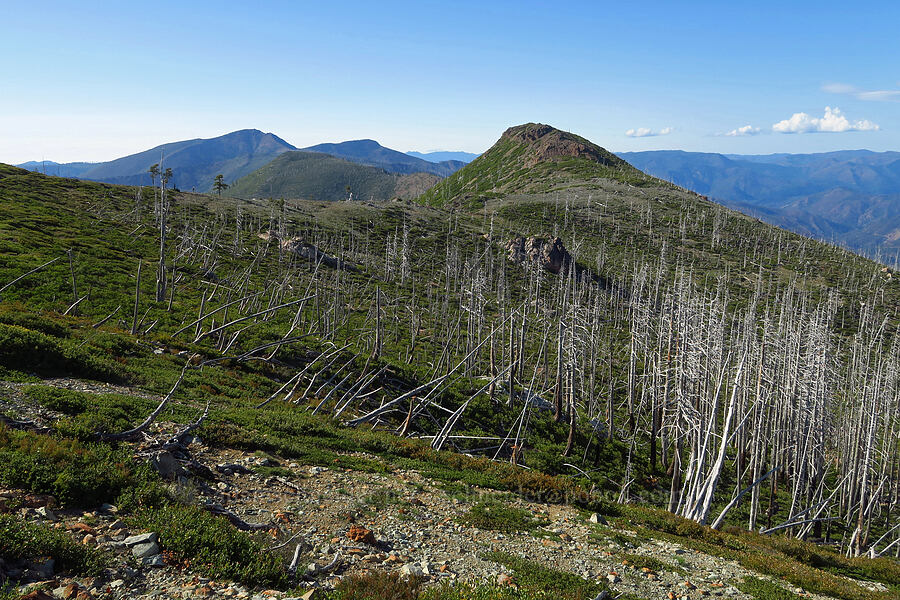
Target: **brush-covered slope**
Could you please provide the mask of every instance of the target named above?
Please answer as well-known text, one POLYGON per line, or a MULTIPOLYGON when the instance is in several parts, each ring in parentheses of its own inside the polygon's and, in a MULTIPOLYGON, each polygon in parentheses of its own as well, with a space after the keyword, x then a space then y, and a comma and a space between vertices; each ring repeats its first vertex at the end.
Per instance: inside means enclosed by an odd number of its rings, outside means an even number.
POLYGON ((259 169, 236 181, 228 191, 229 195, 241 198, 285 198, 327 201, 346 200, 351 192, 356 200, 388 200, 396 197, 405 198, 414 198, 435 184, 441 178, 431 173, 416 173, 405 175, 387 172, 380 168, 363 165, 325 154, 310 152, 296 151, 285 153, 259 169))
POLYGON ((431 205, 460 204, 482 204, 486 200, 513 194, 545 191, 575 185, 584 185, 598 179, 612 179, 636 185, 644 185, 652 179, 605 149, 579 136, 542 124, 531 123, 508 128, 489 150, 424 194, 420 200, 431 205))
POLYGON ((141 152, 98 165, 82 173, 80 178, 124 185, 150 185, 149 167, 163 160, 163 168, 171 168, 174 176, 168 185, 184 190, 207 191, 212 188, 214 177, 222 173, 226 182, 231 182, 259 168, 281 154, 296 148, 271 133, 266 133, 253 129, 247 129, 208 139, 195 139, 169 143, 141 152))
MULTIPOLYGON (((157 532, 165 566, 121 572, 129 595, 157 575, 235 579, 259 588, 291 589, 287 565, 301 542, 301 564, 332 562, 317 551, 326 543, 341 557, 340 576, 399 570, 385 552, 373 561, 358 558, 362 526, 411 567, 440 553, 450 572, 496 583, 496 563, 510 565, 524 596, 488 587, 464 597, 591 600, 600 594, 640 600, 685 594, 683 567, 698 589, 735 597, 754 573, 770 587, 755 597, 786 598, 784 589, 848 600, 891 600, 897 596, 900 567, 892 558, 847 558, 846 554, 884 551, 896 534, 896 465, 900 463, 900 348, 895 336, 900 293, 894 273, 871 261, 760 222, 649 177, 640 188, 613 177, 579 181, 564 171, 549 191, 509 193, 471 211, 403 203, 288 201, 276 204, 174 192, 162 265, 153 190, 55 178, 0 165, 0 422, 0 488, 57 494, 67 506, 93 510, 102 502, 116 505, 127 528, 157 532), (154 423, 129 441, 107 444, 97 432, 122 432, 139 424, 168 396, 154 423), (152 455, 158 467, 165 462, 187 481, 173 491, 155 472, 135 467, 152 455), (271 536, 248 537, 221 511, 270 529, 271 536), (734 505, 731 499, 777 466, 779 474, 734 505), (821 523, 779 524, 819 512, 821 523), (554 271, 542 261, 555 255, 566 268, 554 271), (730 505, 719 531, 708 527, 730 505), (501 553, 471 552, 490 544, 501 553), (159 299, 158 274, 168 282, 159 299)), ((0 557, 38 516, 31 510, 0 524, 0 557)), ((316 567, 305 574, 325 587, 336 581, 316 567)), ((460 598, 459 590, 437 588, 435 599, 460 598)), ((376 581, 357 584, 370 598, 376 581)))
POLYGON ((301 149, 305 151, 323 153, 338 157, 359 164, 377 167, 391 173, 405 174, 420 173, 429 173, 443 177, 450 175, 466 164, 457 160, 430 161, 382 146, 374 140, 365 139, 335 143, 325 143, 301 149))

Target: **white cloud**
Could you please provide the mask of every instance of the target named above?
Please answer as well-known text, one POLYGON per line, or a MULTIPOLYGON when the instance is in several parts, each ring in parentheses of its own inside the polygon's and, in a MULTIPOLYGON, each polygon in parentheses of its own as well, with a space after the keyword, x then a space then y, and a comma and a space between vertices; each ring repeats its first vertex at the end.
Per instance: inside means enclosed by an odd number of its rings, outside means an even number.
POLYGON ((869 101, 887 101, 896 102, 900 101, 900 90, 864 90, 851 85, 840 83, 831 83, 822 86, 822 90, 830 93, 850 95, 860 100, 869 101))
POLYGON ((772 130, 779 133, 808 133, 825 132, 876 131, 880 129, 879 125, 867 120, 849 121, 841 112, 839 108, 826 107, 823 118, 812 117, 806 113, 795 113, 789 118, 772 125, 772 130))
POLYGON ((630 129, 625 132, 625 135, 629 137, 648 137, 668 135, 674 132, 674 127, 666 127, 656 131, 649 128, 642 128, 630 129))
POLYGON ((748 124, 746 125, 730 131, 723 135, 733 137, 744 136, 752 136, 757 135, 761 133, 761 129, 748 124))

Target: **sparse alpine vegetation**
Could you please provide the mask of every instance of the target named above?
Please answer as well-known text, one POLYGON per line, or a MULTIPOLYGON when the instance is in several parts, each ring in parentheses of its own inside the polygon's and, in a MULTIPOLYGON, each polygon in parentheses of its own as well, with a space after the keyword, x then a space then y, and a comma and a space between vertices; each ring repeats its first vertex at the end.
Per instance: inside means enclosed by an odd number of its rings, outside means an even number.
POLYGON ((0 505, 10 520, 68 536, 104 556, 66 561, 71 549, 55 537, 23 556, 4 548, 2 574, 17 585, 37 578, 31 554, 60 555, 59 575, 83 588, 89 571, 124 595, 186 584, 192 592, 300 594, 315 584, 336 598, 363 598, 367 588, 404 598, 593 598, 604 591, 643 599, 696 590, 762 597, 803 591, 846 600, 889 599, 898 594, 897 469, 900 459, 898 308, 900 296, 891 270, 851 253, 776 229, 653 179, 582 138, 533 123, 508 130, 492 149, 412 202, 255 201, 67 180, 0 166, 0 505), (509 252, 511 240, 532 238, 536 252, 509 252), (550 252, 568 257, 555 270, 550 252))

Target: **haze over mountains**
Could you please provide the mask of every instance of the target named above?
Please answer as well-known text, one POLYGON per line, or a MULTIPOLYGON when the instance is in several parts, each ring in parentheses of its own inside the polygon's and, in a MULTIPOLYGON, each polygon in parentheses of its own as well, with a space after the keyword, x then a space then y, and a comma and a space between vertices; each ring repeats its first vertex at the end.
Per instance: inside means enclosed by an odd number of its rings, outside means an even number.
POLYGON ((660 151, 621 153, 622 158, 643 171, 709 197, 716 201, 790 230, 847 246, 871 254, 880 252, 888 257, 900 250, 900 153, 855 150, 814 154, 730 155, 676 151, 660 151))
POLYGON ((86 172, 100 164, 101 163, 83 162, 59 163, 52 161, 29 161, 15 166, 26 169, 30 171, 39 172, 47 175, 63 177, 79 177, 86 172))
POLYGON ((196 139, 164 144, 148 150, 101 164, 83 173, 80 178, 126 185, 145 185, 150 183, 148 170, 151 165, 163 161, 162 166, 173 170, 172 186, 185 190, 207 191, 211 188, 214 177, 220 173, 229 181, 253 171, 267 163, 280 154, 296 148, 273 134, 250 129, 237 131, 213 139, 196 139))

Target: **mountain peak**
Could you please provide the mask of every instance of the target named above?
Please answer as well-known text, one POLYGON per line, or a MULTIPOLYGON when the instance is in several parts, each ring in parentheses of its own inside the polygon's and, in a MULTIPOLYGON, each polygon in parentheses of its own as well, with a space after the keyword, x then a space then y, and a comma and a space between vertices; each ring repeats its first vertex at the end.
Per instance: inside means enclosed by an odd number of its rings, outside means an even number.
POLYGON ((525 166, 529 167, 545 161, 566 158, 582 158, 608 166, 618 165, 622 161, 603 148, 577 135, 557 129, 549 125, 537 123, 529 123, 511 127, 504 132, 500 139, 528 146, 530 150, 525 160, 525 166))
POLYGON ((420 201, 427 204, 458 204, 470 206, 479 206, 489 199, 524 193, 544 192, 558 186, 595 186, 599 180, 614 180, 632 185, 660 184, 612 153, 580 136, 541 123, 528 123, 508 128, 489 150, 421 196, 420 201))

